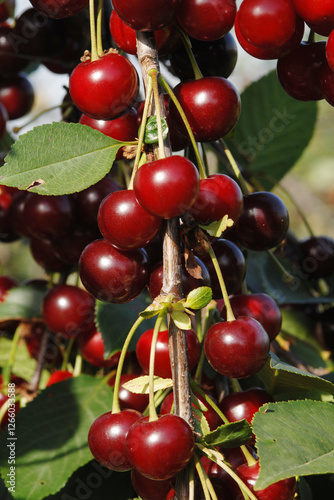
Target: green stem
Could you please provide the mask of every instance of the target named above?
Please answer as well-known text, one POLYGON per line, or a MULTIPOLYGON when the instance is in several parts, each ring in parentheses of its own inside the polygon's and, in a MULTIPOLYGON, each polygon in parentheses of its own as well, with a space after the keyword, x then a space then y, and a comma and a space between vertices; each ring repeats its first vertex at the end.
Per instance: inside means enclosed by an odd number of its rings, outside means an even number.
POLYGON ((199 360, 197 364, 196 372, 194 376, 194 381, 199 385, 200 385, 202 376, 203 365, 205 360, 205 356, 204 343, 203 341, 207 332, 212 321, 212 317, 214 313, 214 309, 212 307, 211 309, 207 309, 204 324, 204 329, 202 332, 202 325, 201 328, 202 334, 201 338, 199 337, 200 342, 202 343, 201 352, 199 360))
POLYGON ((123 345, 120 357, 118 363, 114 387, 114 392, 112 408, 112 414, 117 413, 121 411, 119 401, 119 396, 120 381, 124 363, 127 351, 130 343, 134 334, 139 326, 145 319, 139 316, 131 328, 129 332, 123 345))
POLYGON ((242 389, 240 384, 238 380, 239 379, 232 378, 231 380, 231 384, 233 391, 237 393, 242 392, 242 389))
POLYGON ((209 252, 213 265, 215 269, 220 286, 222 293, 223 298, 226 309, 227 315, 227 321, 234 321, 235 319, 229 299, 226 287, 223 276, 216 257, 211 245, 210 244, 209 252))
POLYGON ((176 24, 175 25, 181 37, 181 40, 184 47, 186 51, 194 73, 194 77, 196 81, 197 80, 203 78, 203 75, 200 69, 192 51, 192 48, 191 43, 189 38, 181 28, 176 24))
POLYGON ((208 395, 203 391, 201 387, 192 380, 191 379, 190 383, 192 390, 197 393, 204 398, 204 399, 219 416, 222 420, 224 424, 226 424, 230 423, 226 416, 223 413, 220 409, 208 395))
POLYGON ((96 35, 95 20, 95 15, 94 0, 89 0, 89 6, 90 22, 90 26, 91 48, 91 62, 98 60, 97 41, 96 35))
POLYGON ((157 74, 158 76, 158 71, 155 69, 151 69, 148 73, 152 80, 153 88, 153 93, 155 108, 155 114, 157 119, 158 141, 158 156, 160 160, 166 157, 164 147, 163 131, 162 129, 161 116, 160 101, 158 83, 157 74))
POLYGON ((284 282, 289 283, 293 282, 294 278, 285 268, 277 258, 274 254, 272 250, 267 250, 266 252, 281 273, 283 278, 284 282))
POLYGON ((161 85, 168 94, 171 99, 179 112, 186 128, 192 144, 198 165, 199 173, 201 179, 205 179, 206 175, 204 167, 201 156, 200 156, 196 141, 194 137, 193 133, 187 118, 180 104, 171 88, 161 74, 158 75, 158 80, 161 85))
POLYGON ((155 324, 152 338, 150 354, 149 373, 149 422, 159 419, 156 411, 154 396, 154 374, 155 354, 158 335, 160 331, 160 327, 164 318, 165 314, 159 314, 155 324))
POLYGON ((81 375, 82 369, 83 359, 81 353, 78 352, 76 356, 73 372, 73 377, 76 377, 81 375))
POLYGON ((20 338, 20 326, 18 326, 13 337, 11 347, 9 358, 7 363, 3 371, 3 386, 7 386, 10 381, 12 370, 14 363, 18 345, 20 338))
POLYGON ((96 35, 97 43, 97 52, 98 56, 102 56, 103 52, 102 37, 102 10, 103 0, 99 0, 98 2, 97 21, 97 31, 96 35))
MULTIPOLYGON (((211 500, 211 496, 208 488, 207 481, 208 476, 207 475, 200 461, 195 453, 194 452, 195 467, 199 477, 203 491, 205 499, 206 500, 211 500)), ((213 500, 217 500, 217 496, 216 498, 213 500)))
POLYGON ((13 131, 16 135, 18 133, 24 128, 28 126, 41 116, 46 113, 47 113, 56 109, 63 108, 64 108, 70 105, 67 103, 61 103, 63 104, 56 105, 49 108, 43 110, 38 113, 28 121, 26 123, 19 127, 15 127, 14 126, 13 131))
POLYGON ((223 147, 224 149, 225 154, 228 159, 234 173, 240 185, 242 191, 244 195, 245 195, 249 194, 249 190, 245 181, 241 173, 240 169, 235 160, 231 152, 227 146, 223 138, 222 137, 219 141, 223 147))
POLYGON ((246 446, 247 445, 244 445, 240 446, 240 448, 243 453, 249 467, 250 466, 254 465, 258 462, 257 461, 250 452, 246 446))
POLYGON ((69 359, 70 354, 75 340, 75 337, 71 337, 66 347, 66 349, 64 355, 63 361, 61 366, 61 370, 66 370, 69 359))

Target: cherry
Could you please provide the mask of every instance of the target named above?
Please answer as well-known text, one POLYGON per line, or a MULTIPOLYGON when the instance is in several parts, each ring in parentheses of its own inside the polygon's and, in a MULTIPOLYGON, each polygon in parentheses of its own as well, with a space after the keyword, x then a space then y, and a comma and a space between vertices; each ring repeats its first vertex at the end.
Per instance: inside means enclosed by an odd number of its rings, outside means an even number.
POLYGON ((334 269, 334 240, 326 236, 311 236, 301 241, 299 245, 302 255, 301 267, 303 271, 307 273, 309 277, 316 279, 326 277, 332 273, 334 269))
POLYGON ((326 57, 328 64, 332 70, 333 72, 334 70, 334 29, 333 29, 327 40, 326 47, 326 57))
POLYGON ((53 243, 49 240, 31 237, 30 242, 30 250, 33 258, 38 265, 48 272, 70 272, 72 268, 69 264, 63 261, 56 255, 53 243))
POLYGON ((57 370, 51 374, 46 385, 46 387, 48 387, 52 385, 68 379, 71 378, 73 378, 73 373, 68 371, 69 370, 57 370))
POLYGON ((271 48, 281 46, 287 43, 294 33, 296 22, 296 14, 290 0, 244 0, 242 3, 238 12, 238 22, 240 30, 247 42, 261 48, 271 48))
POLYGON ((0 302, 4 302, 8 291, 13 288, 18 286, 18 284, 17 280, 9 276, 3 275, 1 276, 0 277, 0 302))
POLYGON ((26 76, 22 74, 6 77, 0 79, 0 101, 6 109, 8 114, 8 118, 11 120, 19 118, 31 111, 34 100, 34 91, 30 82, 26 76))
POLYGON ((204 41, 211 41, 219 39, 228 33, 233 27, 237 9, 235 0, 183 0, 176 16, 178 22, 182 29, 190 36, 196 39, 204 41))
POLYGON ((217 323, 210 327, 204 341, 204 347, 206 356, 210 364, 218 373, 231 378, 244 378, 258 372, 265 364, 269 355, 270 341, 268 335, 260 324, 252 317, 241 316, 236 320, 217 323))
MULTIPOLYGON (((201 142, 215 141, 225 136, 233 129, 237 122, 240 114, 240 97, 236 89, 232 83, 221 77, 211 76, 192 81, 181 82, 174 88, 174 92, 188 120, 196 141, 201 142)), ((184 124, 177 109, 174 104, 170 101, 170 116, 176 127, 185 135, 187 134, 184 124)))
MULTIPOLYGON (((24 338, 26 345, 30 355, 34 359, 38 359, 43 339, 46 329, 45 325, 42 321, 31 323, 29 333, 24 338)), ((47 364, 52 365, 56 365, 62 362, 63 358, 59 342, 59 339, 52 335, 48 335, 47 344, 44 355, 43 361, 47 364)))
POLYGON ((3 137, 6 131, 6 127, 8 118, 8 114, 6 109, 0 102, 0 139, 3 137))
MULTIPOLYGON (((7 426, 9 422, 9 418, 13 419, 13 415, 12 412, 9 414, 7 409, 1 420, 0 425, 0 432, 7 426)), ((0 409, 4 404, 8 404, 7 402, 9 398, 9 396, 4 394, 0 391, 0 409)), ((10 407, 15 409, 14 410, 14 415, 16 415, 20 408, 20 403, 19 401, 15 401, 14 405, 10 407)))
POLYGON ((6 74, 14 74, 26 69, 29 64, 29 60, 19 57, 19 46, 18 46, 20 42, 16 40, 14 29, 9 26, 0 26, 0 72, 6 74))
MULTIPOLYGON (((138 411, 142 413, 146 408, 149 402, 149 394, 138 394, 131 392, 125 388, 123 384, 141 376, 140 374, 131 374, 125 374, 121 375, 119 392, 118 396, 121 410, 128 409, 133 409, 138 411)), ((109 385, 114 386, 114 380, 109 382, 109 385)))
POLYGON ((316 339, 324 350, 334 352, 334 307, 330 307, 322 312, 317 314, 316 323, 314 329, 316 339))
POLYGON ((273 248, 279 245, 286 236, 289 226, 289 214, 285 204, 278 196, 270 192, 255 192, 244 197, 244 207, 241 215, 236 223, 235 228, 238 240, 247 248, 254 250, 265 250, 273 248))
POLYGON ((315 2, 312 0, 291 0, 292 3, 299 16, 304 19, 307 24, 315 31, 320 34, 324 36, 328 36, 334 27, 334 8, 333 4, 331 0, 322 0, 322 2, 315 2))
POLYGON ((196 220, 203 224, 206 224, 212 221, 217 221, 221 219, 226 215, 235 222, 241 214, 243 206, 243 195, 241 189, 235 181, 227 175, 221 174, 214 174, 200 181, 200 191, 197 199, 191 208, 190 212, 196 220))
POLYGON ((322 99, 323 95, 319 80, 319 74, 322 63, 325 61, 325 51, 326 43, 322 42, 306 43, 302 42, 288 54, 278 59, 277 66, 277 75, 280 83, 287 94, 296 99, 305 101, 322 99))
MULTIPOLYGON (((260 465, 258 461, 256 464, 252 465, 242 464, 237 468, 237 472, 240 477, 255 494, 258 500, 292 500, 294 497, 296 485, 296 481, 295 477, 285 479, 273 484, 262 490, 254 490, 254 486, 259 474, 260 465)), ((240 491, 234 500, 241 500, 245 497, 240 491)))
POLYGON ((173 21, 175 14, 180 5, 181 0, 146 0, 145 5, 139 0, 129 0, 125 2, 122 0, 113 0, 113 6, 116 12, 123 22, 135 30, 142 31, 155 31, 165 27, 173 21))
POLYGON ((73 267, 78 265, 79 259, 82 252, 86 246, 97 238, 101 236, 99 232, 85 227, 76 226, 73 230, 72 234, 63 236, 52 240, 53 248, 55 256, 65 263, 73 267))
POLYGON ((148 212, 155 216, 167 219, 181 215, 187 211, 195 201, 198 195, 200 182, 198 171, 193 163, 185 157, 175 155, 166 158, 147 163, 141 166, 137 172, 134 179, 134 193, 140 205, 148 212))
POLYGON ((321 67, 320 76, 320 84, 323 95, 327 102, 333 106, 334 106, 334 72, 331 68, 327 63, 326 60, 321 67))
MULTIPOLYGON (((246 264, 244 256, 242 252, 237 245, 232 242, 222 238, 215 240, 212 244, 212 248, 215 254, 224 279, 228 294, 232 294, 238 290, 243 283, 246 273, 246 264)), ((221 290, 215 269, 209 255, 205 254, 200 257, 207 268, 210 274, 213 297, 216 300, 222 298, 221 290)))
POLYGON ((141 293, 147 284, 149 277, 150 268, 146 252, 142 249, 140 249, 129 252, 122 252, 116 249, 109 241, 99 239, 89 244, 82 252, 79 263, 79 271, 82 282, 88 291, 94 296, 100 300, 113 303, 124 303, 133 299, 141 293))
POLYGON ((88 435, 88 445, 93 456, 100 464, 112 470, 123 472, 131 469, 132 465, 127 457, 126 448, 126 438, 130 429, 135 422, 143 416, 136 410, 127 409, 113 414, 110 412, 105 413, 96 419, 90 427, 88 435))
POLYGON ((104 343, 102 334, 94 327, 88 331, 86 331, 80 335, 78 341, 79 347, 81 351, 82 357, 91 364, 98 367, 112 367, 117 365, 119 358, 120 354, 118 353, 108 358, 104 358, 104 343))
POLYGON ((15 4, 15 0, 4 0, 0 5, 0 21, 1 23, 6 21, 9 17, 13 17, 15 4))
MULTIPOLYGON (((274 299, 270 296, 264 293, 260 293, 258 294, 240 294, 230 297, 230 303, 235 317, 244 316, 250 316, 257 320, 263 327, 266 331, 271 341, 278 335, 281 329, 282 321, 282 316, 281 311, 274 299)), ((226 309, 224 306, 221 312, 222 318, 226 320, 226 309)))
MULTIPOLYGON (((168 330, 163 330, 159 332, 157 342, 155 353, 155 365, 154 374, 163 378, 172 378, 172 374, 169 353, 169 334, 168 330)), ((150 353, 153 334, 153 329, 149 329, 140 336, 137 342, 136 349, 136 353, 138 361, 145 373, 149 373, 150 353)), ((187 330, 186 333, 188 349, 189 363, 189 368, 191 372, 198 362, 200 354, 200 343, 194 330, 187 330)))
POLYGON ((135 422, 128 432, 126 439, 126 446, 128 458, 134 469, 144 476, 154 480, 165 480, 171 478, 186 467, 192 456, 194 448, 194 438, 192 430, 188 423, 182 418, 176 415, 169 414, 161 416, 156 420, 150 421, 148 417, 144 417, 135 422))
POLYGON ((137 98, 139 88, 138 83, 138 76, 136 70, 130 61, 123 56, 115 52, 111 52, 94 61, 88 60, 84 61, 77 65, 71 74, 69 84, 69 90, 72 98, 75 104, 83 113, 92 118, 99 120, 110 120, 119 117, 131 108, 135 102, 137 98))
POLYGON ((48 329, 55 333, 59 333, 68 337, 72 337, 80 335, 85 332, 90 330, 94 324, 94 313, 95 301, 92 296, 85 291, 73 285, 59 284, 50 289, 44 297, 42 305, 42 317, 48 329))
MULTIPOLYGON (((14 204, 16 199, 20 193, 17 189, 0 185, 0 241, 5 243, 9 243, 18 239, 19 237, 14 228, 12 222, 12 213, 14 204)), ((1 127, 1 116, 7 116, 4 108, 0 105, 0 129, 1 127)))
POLYGON ((74 2, 71 0, 30 0, 30 2, 36 10, 47 17, 58 19, 64 18, 72 16, 76 14, 86 7, 88 0, 77 0, 74 2))
POLYGON ((144 476, 134 469, 132 469, 131 474, 131 478, 132 484, 136 492, 142 500, 167 500, 167 496, 172 488, 172 480, 168 479, 163 481, 158 481, 150 479, 144 476))
POLYGON ((136 199, 133 190, 123 190, 112 193, 105 198, 100 206, 98 214, 98 223, 102 236, 113 244, 117 248, 124 251, 137 249, 145 246, 153 239, 160 229, 161 223, 161 219, 149 213, 143 209, 136 199))

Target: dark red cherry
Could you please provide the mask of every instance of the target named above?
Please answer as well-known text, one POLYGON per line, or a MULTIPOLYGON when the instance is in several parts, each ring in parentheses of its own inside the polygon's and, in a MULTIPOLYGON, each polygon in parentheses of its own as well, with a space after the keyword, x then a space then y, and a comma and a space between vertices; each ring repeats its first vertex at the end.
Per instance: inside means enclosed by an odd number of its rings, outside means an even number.
POLYGON ((329 276, 334 270, 334 241, 332 238, 325 236, 312 236, 301 241, 299 245, 302 255, 301 266, 303 271, 312 278, 320 278, 329 276))
POLYGON ((100 464, 112 470, 123 472, 132 469, 132 464, 128 461, 125 445, 126 438, 129 430, 136 421, 142 417, 141 413, 135 410, 128 409, 114 414, 108 412, 97 418, 90 427, 88 435, 88 445, 93 456, 100 464))
POLYGON ((116 249, 110 242, 100 239, 89 244, 82 252, 79 263, 79 271, 81 279, 86 289, 95 297, 102 301, 114 303, 124 303, 133 299, 141 293, 145 287, 149 279, 150 267, 146 252, 142 249, 135 250, 130 252, 122 252, 116 249))
POLYGON ((296 99, 305 101, 314 100, 319 100, 323 98, 323 94, 320 84, 320 70, 322 65, 325 60, 325 51, 326 43, 321 41, 312 43, 301 43, 286 55, 278 59, 277 66, 277 73, 280 83, 287 94, 296 99))
POLYGON ((19 286, 17 280, 9 276, 3 275, 1 276, 0 277, 0 302, 4 301, 8 291, 12 288, 19 286))
POLYGON ((334 6, 332 0, 323 0, 320 2, 314 2, 314 0, 291 0, 292 3, 299 16, 304 19, 307 24, 315 31, 320 34, 324 36, 328 36, 334 27, 334 6))
POLYGON ((166 500, 172 497, 167 497, 167 496, 172 488, 172 480, 168 479, 163 481, 158 481, 150 479, 142 475, 136 470, 132 468, 131 474, 131 478, 132 484, 136 492, 142 500, 166 500))
POLYGON ((49 273, 56 272, 69 272, 72 270, 72 266, 67 263, 63 261, 56 255, 53 244, 50 240, 31 237, 30 240, 30 249, 32 256, 36 263, 49 273))
POLYGON ((1 23, 5 22, 8 18, 13 17, 14 17, 14 14, 15 0, 4 0, 0 5, 0 23, 1 23))
POLYGON ((221 219, 226 215, 235 222, 241 214, 243 206, 243 195, 241 190, 237 183, 229 176, 222 174, 214 174, 205 179, 200 180, 200 191, 197 199, 190 209, 190 212, 196 220, 203 224, 207 224, 211 221, 217 221, 221 219))
POLYGON ((122 0, 113 0, 113 6, 118 15, 123 21, 126 24, 135 30, 142 31, 155 31, 165 27, 173 21, 175 14, 180 5, 181 0, 145 0, 145 5, 139 0, 129 0, 125 2, 122 0))
POLYGON ((217 323, 209 328, 204 341, 204 347, 206 356, 210 364, 218 373, 231 378, 245 378, 259 371, 265 364, 268 357, 270 345, 269 337, 261 325, 251 317, 241 316, 233 321, 217 323))
MULTIPOLYGON (((0 422, 0 431, 4 429, 8 424, 11 419, 12 423, 15 418, 15 416, 13 420, 13 414, 16 415, 19 410, 21 406, 20 401, 14 401, 16 402, 12 405, 11 403, 11 410, 9 414, 8 409, 8 407, 2 418, 0 422)), ((8 395, 1 392, 0 393, 0 409, 1 411, 4 404, 8 405, 7 401, 10 399, 8 395)))
POLYGON ((20 48, 21 40, 16 38, 15 33, 13 28, 9 26, 0 26, 0 74, 15 74, 26 69, 29 64, 29 60, 18 56, 20 56, 20 48))
POLYGON ((49 330, 55 333, 60 333, 68 337, 78 336, 85 332, 90 330, 94 325, 94 315, 95 301, 91 295, 84 290, 74 285, 61 284, 55 285, 52 289, 48 291, 43 300, 42 309, 42 316, 45 323, 49 330))
POLYGON ((46 387, 48 387, 52 385, 68 379, 71 378, 73 378, 73 373, 68 371, 69 370, 57 370, 51 374, 46 385, 46 387))
POLYGON ((138 83, 138 76, 135 68, 130 61, 123 56, 117 53, 111 52, 94 61, 89 60, 79 63, 71 74, 69 84, 69 90, 74 103, 85 115, 98 120, 110 120, 119 117, 131 108, 135 102, 137 98, 139 88, 138 83))
POLYGON ((72 234, 56 238, 52 240, 54 252, 56 256, 62 261, 67 264, 74 267, 77 266, 82 252, 87 245, 96 239, 101 236, 99 232, 85 227, 76 226, 73 230, 72 234))
POLYGON ((119 352, 109 358, 105 358, 105 351, 103 338, 101 333, 94 327, 91 329, 81 334, 78 340, 78 344, 81 351, 82 356, 86 361, 95 366, 100 367, 112 367, 117 365, 119 358, 119 352))
POLYGON ((315 324, 314 329, 316 339, 324 350, 334 352, 334 307, 330 307, 317 315, 315 324))
MULTIPOLYGON (((235 317, 244 316, 250 316, 257 320, 263 327, 266 331, 271 341, 278 335, 281 329, 282 321, 282 316, 281 311, 274 299, 270 296, 264 293, 260 293, 258 294, 240 294, 230 297, 230 303, 235 317)), ((226 309, 224 306, 221 312, 222 318, 226 320, 226 309)))
POLYGON ((190 36, 196 39, 204 41, 211 41, 219 39, 228 33, 233 28, 237 8, 235 0, 183 0, 176 16, 178 22, 182 29, 190 36))
POLYGON ((137 249, 145 246, 153 239, 160 229, 161 223, 161 219, 149 213, 138 203, 133 190, 122 190, 109 194, 103 201, 100 206, 98 214, 98 223, 102 236, 113 244, 117 248, 125 251, 137 249))
MULTIPOLYGON (((24 338, 27 348, 31 357, 37 360, 39 357, 42 344, 44 336, 46 331, 46 326, 42 321, 31 323, 29 331, 24 338)), ((46 348, 44 353, 43 362, 50 365, 59 365, 62 361, 63 358, 59 340, 60 339, 50 333, 48 336, 46 348)))
MULTIPOLYGON (((196 141, 201 142, 215 141, 225 136, 233 129, 237 122, 240 114, 240 97, 236 89, 232 83, 221 77, 211 76, 213 77, 204 77, 198 80, 181 82, 174 88, 174 92, 182 107, 195 137, 196 141)), ((183 135, 187 135, 186 129, 178 111, 174 104, 170 101, 170 116, 175 125, 183 135)))
POLYGON ((323 96, 330 105, 334 107, 334 72, 331 68, 327 63, 327 61, 325 61, 322 66, 320 72, 320 85, 322 90, 323 96))
POLYGON ((294 33, 296 22, 296 14, 290 0, 244 0, 241 5, 238 12, 238 22, 240 30, 247 42, 261 48, 272 48, 282 46, 287 43, 294 33))
MULTIPOLYGON (((169 353, 169 334, 168 330, 159 331, 155 353, 155 367, 154 371, 155 375, 164 378, 172 378, 172 374, 169 353)), ((136 349, 136 353, 138 361, 145 373, 149 373, 150 355, 153 333, 153 329, 149 329, 140 336, 137 342, 136 349)), ((198 362, 200 354, 200 343, 194 330, 187 330, 186 335, 188 348, 189 366, 190 371, 192 371, 198 362)))
MULTIPOLYGON (((144 412, 149 402, 149 394, 138 394, 131 392, 124 387, 124 384, 141 376, 141 374, 131 374, 125 374, 121 375, 119 392, 118 396, 121 410, 128 409, 132 409, 136 410, 140 412, 144 412)), ((110 382, 108 382, 113 388, 115 381, 114 379, 110 382)))
POLYGON ((34 101, 34 90, 28 78, 23 74, 19 74, 19 75, 4 77, 0 79, 0 101, 6 109, 8 114, 8 118, 11 120, 19 118, 30 112, 34 101))
POLYGON ((247 248, 254 250, 265 250, 273 248, 279 245, 286 236, 289 226, 289 214, 286 206, 282 200, 276 195, 270 192, 255 192, 244 197, 244 207, 242 213, 237 222, 235 228, 238 240, 247 248))
POLYGON ((142 418, 133 424, 128 433, 126 439, 126 447, 129 460, 133 467, 141 474, 150 479, 159 480, 165 480, 170 478, 185 468, 192 457, 194 448, 194 438, 192 429, 184 419, 176 415, 168 414, 170 415, 164 415, 153 421, 149 421, 148 417, 142 418))
POLYGON ((134 193, 139 203, 145 210, 153 215, 166 219, 179 216, 188 211, 197 198, 200 184, 198 171, 194 164, 186 158, 178 155, 174 155, 166 158, 147 163, 141 166, 137 172, 134 179, 134 193))
POLYGON ((332 70, 333 72, 334 70, 334 29, 333 29, 327 40, 326 47, 326 57, 328 64, 332 70))
POLYGON ((76 14, 85 8, 88 3, 88 0, 76 0, 75 2, 72 0, 29 0, 35 9, 47 17, 58 19, 64 18, 72 16, 76 14))
MULTIPOLYGON (((259 475, 260 466, 258 461, 256 464, 252 465, 242 464, 237 468, 237 472, 240 477, 255 494, 258 500, 291 500, 294 498, 296 485, 296 478, 294 477, 282 480, 273 484, 262 490, 254 490, 254 486, 259 475)), ((234 500, 241 500, 245 497, 240 491, 234 500)))

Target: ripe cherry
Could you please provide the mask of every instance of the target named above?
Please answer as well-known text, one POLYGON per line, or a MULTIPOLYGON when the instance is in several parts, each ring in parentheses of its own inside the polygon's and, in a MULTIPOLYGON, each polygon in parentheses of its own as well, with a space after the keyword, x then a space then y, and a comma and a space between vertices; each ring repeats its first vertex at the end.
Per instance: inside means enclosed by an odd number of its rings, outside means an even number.
POLYGON ((169 414, 159 417, 157 420, 149 421, 148 417, 144 417, 133 424, 128 433, 126 439, 126 447, 129 460, 133 467, 141 474, 150 479, 157 480, 165 480, 170 478, 185 468, 192 457, 194 448, 194 437, 192 429, 184 419, 176 415, 169 414))
MULTIPOLYGON (((141 374, 135 374, 125 374, 121 375, 119 391, 118 397, 121 410, 128 409, 133 409, 138 411, 142 413, 146 408, 149 402, 149 394, 138 394, 131 392, 124 387, 125 383, 137 378, 141 376, 141 374)), ((115 381, 114 379, 107 383, 113 387, 115 381)))
POLYGON ((15 0, 4 0, 0 5, 0 22, 2 23, 6 21, 9 17, 13 17, 15 4, 15 0))
POLYGON ((32 237, 30 240, 30 250, 33 258, 38 265, 48 272, 69 272, 72 270, 72 266, 62 260, 56 255, 55 250, 53 244, 50 240, 32 237))
POLYGON ((316 319, 314 330, 316 339, 324 350, 334 352, 334 307, 330 307, 322 312, 317 314, 316 319))
POLYGON ((332 70, 333 72, 334 70, 334 29, 333 29, 327 40, 326 47, 326 57, 328 64, 332 70))
POLYGON ((9 276, 3 275, 1 276, 0 277, 0 302, 4 302, 8 291, 13 288, 18 286, 18 284, 17 280, 9 276))
POLYGON ((218 40, 229 32, 233 27, 237 9, 235 0, 183 0, 176 16, 178 22, 181 27, 187 34, 195 39, 206 41, 211 41, 218 40))
POLYGON ((43 300, 42 307, 42 316, 45 323, 49 330, 55 333, 59 333, 68 337, 72 337, 80 335, 85 332, 91 330, 94 324, 94 313, 95 301, 90 294, 76 286, 64 284, 54 285, 54 287, 48 291, 43 300))
POLYGON ((14 29, 11 27, 6 25, 4 26, 0 26, 0 70, 1 74, 15 74, 26 69, 29 64, 29 60, 19 57, 19 46, 15 43, 12 42, 16 40, 14 29))
MULTIPOLYGON (((159 331, 155 353, 155 367, 154 371, 155 375, 164 378, 171 378, 172 374, 169 355, 169 334, 168 330, 159 331)), ((153 329, 149 329, 140 336, 137 342, 136 349, 136 353, 138 361, 145 373, 149 373, 150 353, 153 334, 153 329)), ((200 353, 200 343, 194 330, 187 330, 186 333, 188 349, 189 363, 189 368, 191 372, 198 363, 200 353)))
POLYGON ((165 27, 173 21, 175 14, 180 5, 181 0, 145 0, 145 5, 139 0, 129 0, 125 2, 122 0, 113 0, 113 6, 118 15, 123 21, 126 24, 135 30, 142 31, 155 31, 165 27))
POLYGON ((153 239, 160 229, 161 223, 161 219, 149 213, 138 203, 133 190, 122 190, 109 194, 103 201, 100 206, 98 214, 98 223, 102 236, 113 244, 117 248, 124 251, 137 249, 145 246, 153 239))
POLYGON ((123 56, 115 52, 111 52, 94 61, 89 60, 81 62, 71 73, 69 84, 69 90, 72 98, 75 104, 83 113, 92 118, 99 120, 110 120, 119 117, 132 107, 137 98, 139 88, 138 83, 138 76, 136 70, 130 61, 123 56))
POLYGON ((34 90, 28 78, 23 74, 20 74, 11 76, 0 78, 0 101, 6 109, 9 119, 11 120, 19 118, 31 111, 34 100, 34 90))
POLYGON ((291 0, 294 7, 299 16, 304 19, 307 24, 316 32, 324 36, 328 36, 334 27, 334 6, 332 0, 323 0, 320 2, 315 2, 312 0, 291 0))
POLYGON ((302 255, 301 265, 302 269, 309 277, 317 279, 330 275, 334 270, 334 240, 326 236, 311 236, 301 241, 299 245, 302 255))
MULTIPOLYGON (((281 311, 274 299, 270 296, 264 293, 260 293, 258 294, 240 294, 230 297, 230 303, 235 317, 244 316, 250 316, 257 320, 263 327, 266 331, 271 341, 278 335, 281 329, 282 321, 282 316, 281 311)), ((224 306, 221 312, 222 318, 226 320, 226 309, 224 306)))
POLYGON ((88 445, 93 456, 100 464, 112 470, 123 472, 132 469, 132 465, 128 459, 125 446, 126 437, 132 425, 142 417, 141 413, 135 410, 128 409, 117 413, 107 412, 96 419, 90 427, 88 435, 88 445))
POLYGON ((47 17, 51 18, 58 19, 64 18, 72 16, 76 14, 86 7, 88 0, 77 0, 74 2, 71 0, 29 0, 35 9, 47 17))
MULTIPOLYGON (((42 322, 35 322, 30 325, 30 329, 28 334, 24 338, 27 348, 32 359, 38 359, 44 336, 46 331, 46 325, 42 322)), ((54 335, 49 334, 43 360, 45 364, 48 364, 54 366, 61 363, 63 358, 60 345, 59 339, 54 335)))
POLYGON ((172 488, 172 480, 168 479, 163 481, 158 481, 149 479, 141 474, 136 470, 132 468, 131 474, 131 478, 132 484, 136 492, 142 500, 166 500, 173 497, 167 497, 167 496, 172 488))
MULTIPOLYGON (((225 136, 233 129, 237 122, 240 114, 240 97, 236 89, 232 83, 221 77, 213 76, 191 81, 181 82, 174 88, 174 92, 183 109, 195 137, 196 141, 201 142, 215 141, 225 136)), ((170 101, 170 116, 175 125, 183 135, 187 135, 186 129, 178 111, 174 104, 170 101)))
POLYGON ((91 364, 98 367, 112 367, 117 365, 119 358, 119 353, 118 353, 106 359, 104 355, 105 351, 104 344, 102 334, 94 327, 80 335, 78 341, 79 347, 81 351, 82 357, 91 364))
POLYGON ((134 179, 134 193, 139 203, 145 210, 153 215, 166 219, 179 216, 188 211, 197 198, 200 184, 198 171, 194 164, 186 158, 178 155, 174 155, 166 158, 147 163, 141 166, 137 172, 134 179))
POLYGON ((147 284, 149 277, 150 267, 146 252, 142 249, 135 250, 130 252, 122 252, 116 249, 110 242, 100 239, 89 244, 82 252, 79 263, 79 271, 81 279, 86 289, 95 297, 102 301, 114 303, 124 303, 133 299, 141 293, 147 284))
POLYGON ((62 261, 70 266, 76 267, 78 264, 80 256, 85 247, 90 243, 100 236, 99 232, 85 227, 76 226, 73 230, 72 234, 56 238, 52 240, 53 248, 56 257, 57 257, 62 261))
POLYGON ((68 371, 69 370, 57 370, 51 374, 46 385, 46 387, 48 387, 52 385, 68 379, 71 378, 73 378, 73 373, 68 371))
POLYGON ((237 320, 217 323, 210 327, 204 341, 204 347, 206 356, 210 364, 218 373, 231 378, 245 378, 259 371, 265 364, 269 355, 270 341, 268 335, 260 324, 253 318, 244 316, 240 316, 237 320))

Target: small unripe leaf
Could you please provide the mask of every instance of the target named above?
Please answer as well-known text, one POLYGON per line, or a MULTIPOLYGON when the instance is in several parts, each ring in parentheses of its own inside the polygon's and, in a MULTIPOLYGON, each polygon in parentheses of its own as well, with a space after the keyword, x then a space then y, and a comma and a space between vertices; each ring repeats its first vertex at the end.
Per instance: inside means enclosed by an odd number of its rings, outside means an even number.
POLYGON ((191 322, 190 318, 186 313, 179 311, 172 310, 171 316, 174 322, 177 327, 178 328, 182 330, 190 330, 191 328, 191 322))
MULTIPOLYGON (((129 391, 136 394, 149 394, 149 375, 138 377, 127 382, 123 384, 123 387, 129 391)), ((172 387, 173 383, 172 379, 168 378, 164 379, 156 376, 154 378, 154 392, 172 387)))
POLYGON ((208 305, 212 299, 212 291, 210 287, 200 287, 191 291, 188 295, 185 303, 185 307, 196 310, 201 309, 208 305))
POLYGON ((215 221, 207 225, 200 225, 202 224, 198 225, 203 229, 210 235, 219 238, 223 232, 234 224, 234 221, 227 216, 229 215, 225 215, 223 218, 218 221, 215 221))

